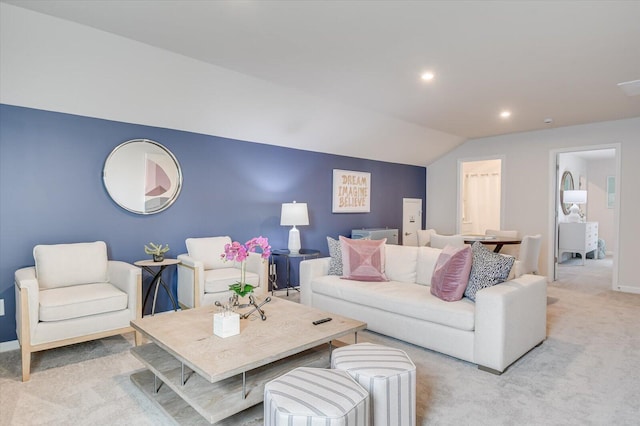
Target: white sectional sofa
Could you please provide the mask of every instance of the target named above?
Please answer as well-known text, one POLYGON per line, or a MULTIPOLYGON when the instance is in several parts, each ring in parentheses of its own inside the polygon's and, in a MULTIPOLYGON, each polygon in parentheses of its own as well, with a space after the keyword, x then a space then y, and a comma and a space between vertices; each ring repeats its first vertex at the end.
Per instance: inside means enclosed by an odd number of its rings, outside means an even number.
POLYGON ((302 261, 300 267, 300 281, 301 303, 366 322, 369 330, 396 338, 476 364, 484 370, 499 374, 528 351, 543 342, 546 337, 546 277, 536 275, 525 275, 479 291, 474 302, 466 298, 452 302, 443 301, 431 294, 429 285, 441 248, 385 245, 385 272, 389 282, 368 282, 348 280, 336 275, 328 275, 330 257, 302 261))

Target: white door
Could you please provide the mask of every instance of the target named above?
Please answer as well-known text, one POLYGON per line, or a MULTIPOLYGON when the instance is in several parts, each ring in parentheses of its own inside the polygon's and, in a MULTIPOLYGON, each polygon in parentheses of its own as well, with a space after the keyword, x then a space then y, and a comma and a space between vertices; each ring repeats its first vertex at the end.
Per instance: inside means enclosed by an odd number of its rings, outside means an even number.
POLYGON ((403 198, 403 216, 402 239, 402 245, 418 246, 417 231, 422 229, 422 199, 407 198, 403 198))

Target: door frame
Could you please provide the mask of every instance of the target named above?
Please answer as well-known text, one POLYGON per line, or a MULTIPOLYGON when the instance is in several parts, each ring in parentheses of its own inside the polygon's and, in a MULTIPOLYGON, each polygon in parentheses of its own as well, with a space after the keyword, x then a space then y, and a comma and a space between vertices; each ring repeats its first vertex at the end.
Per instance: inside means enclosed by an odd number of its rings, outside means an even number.
POLYGON ((618 269, 619 247, 620 200, 621 186, 620 174, 621 164, 621 143, 606 144, 579 146, 556 149, 550 150, 549 165, 549 224, 548 235, 552 235, 555 237, 549 239, 547 266, 547 271, 551 271, 551 280, 555 282, 558 278, 557 263, 558 257, 558 215, 557 213, 559 200, 558 181, 559 154, 577 153, 583 151, 592 151, 606 149, 615 149, 615 171, 616 193, 614 209, 614 231, 616 235, 616 243, 614 248, 613 259, 612 281, 611 286, 612 290, 621 291, 618 281, 618 269))
POLYGON ((505 171, 506 157, 505 155, 490 155, 492 156, 473 157, 459 158, 457 161, 457 194, 456 203, 457 207, 456 228, 456 234, 461 234, 462 210, 462 205, 461 201, 462 191, 462 181, 463 163, 472 162, 492 160, 501 160, 500 173, 500 192, 500 229, 504 228, 505 199, 506 187, 505 171))

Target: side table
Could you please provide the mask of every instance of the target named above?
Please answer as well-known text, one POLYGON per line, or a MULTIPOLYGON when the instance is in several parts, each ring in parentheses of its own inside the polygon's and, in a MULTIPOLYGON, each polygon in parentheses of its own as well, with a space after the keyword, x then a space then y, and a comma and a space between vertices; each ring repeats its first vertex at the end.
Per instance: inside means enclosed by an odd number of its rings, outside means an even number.
POLYGON ((297 259, 301 261, 310 258, 315 258, 320 255, 320 251, 313 249, 300 249, 298 253, 291 253, 289 250, 284 249, 272 250, 269 263, 269 281, 272 286, 272 295, 275 290, 279 289, 277 285, 277 270, 275 261, 275 257, 280 256, 285 258, 286 288, 288 297, 290 288, 299 292, 299 288, 291 285, 290 275, 291 269, 290 259, 297 259))
POLYGON ((153 276, 151 283, 146 292, 142 308, 143 316, 146 309, 144 309, 147 304, 148 298, 152 288, 155 288, 154 293, 151 316, 155 314, 155 310, 159 286, 163 287, 169 296, 172 302, 175 311, 177 311, 178 306, 171 292, 170 288, 162 277, 164 271, 168 266, 180 264, 181 260, 166 258, 160 262, 156 262, 152 260, 141 260, 134 262, 134 265, 141 267, 143 271, 147 272, 153 276), (157 271, 152 268, 158 268, 157 271))

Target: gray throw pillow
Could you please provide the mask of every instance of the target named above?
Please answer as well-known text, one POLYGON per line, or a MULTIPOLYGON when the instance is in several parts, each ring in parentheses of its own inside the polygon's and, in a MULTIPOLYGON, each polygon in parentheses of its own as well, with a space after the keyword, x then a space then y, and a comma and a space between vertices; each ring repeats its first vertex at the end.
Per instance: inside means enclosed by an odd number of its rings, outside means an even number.
POLYGON ((327 240, 329 252, 331 258, 329 268, 328 275, 335 275, 342 276, 343 274, 342 253, 340 241, 327 236, 327 240))
POLYGON ((506 256, 487 250, 482 243, 477 241, 472 246, 472 264, 469 281, 466 289, 464 295, 475 302, 476 294, 479 290, 504 282, 508 277, 515 260, 513 256, 506 256))

